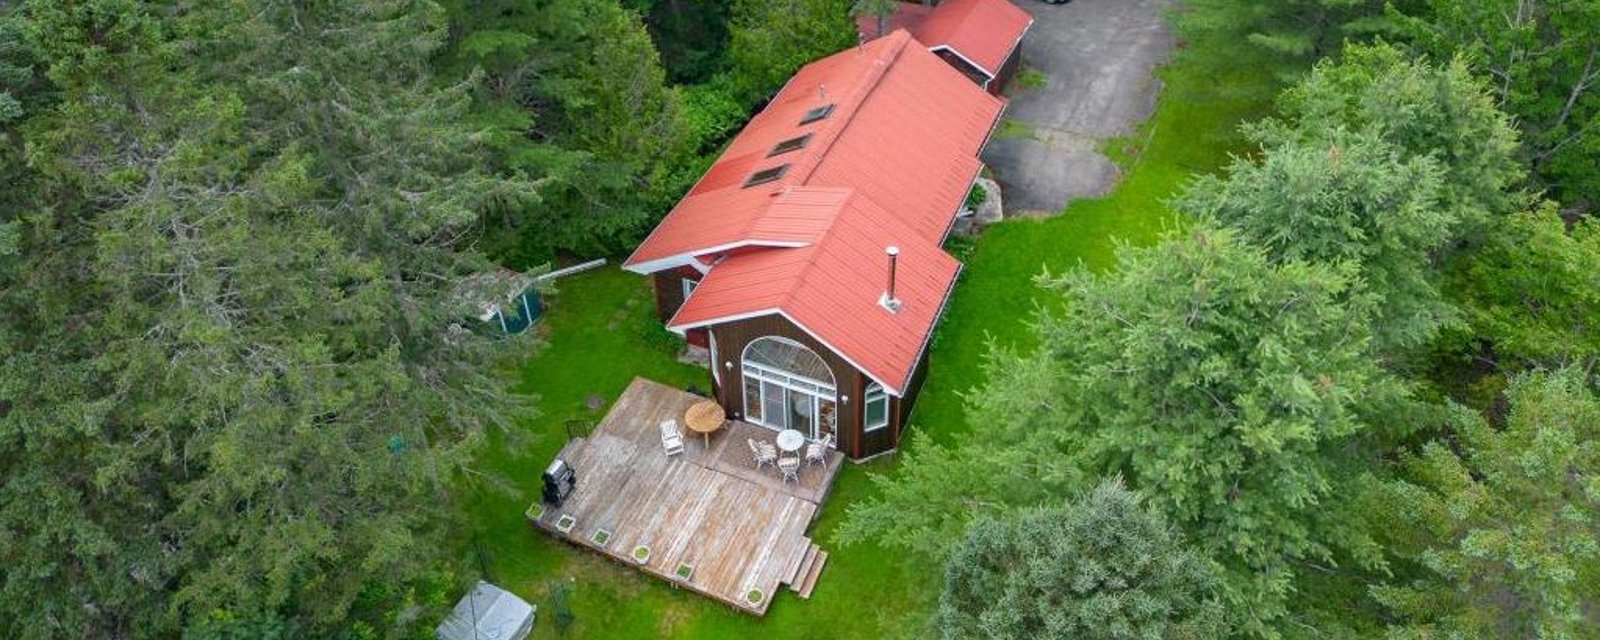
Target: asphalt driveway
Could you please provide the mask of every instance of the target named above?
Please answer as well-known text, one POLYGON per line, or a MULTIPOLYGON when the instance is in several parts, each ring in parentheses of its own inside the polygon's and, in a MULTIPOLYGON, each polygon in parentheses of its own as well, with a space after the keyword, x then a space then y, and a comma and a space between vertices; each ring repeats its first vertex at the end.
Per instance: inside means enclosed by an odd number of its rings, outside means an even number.
POLYGON ((1038 0, 1012 0, 1036 18, 1023 43, 1023 63, 1047 75, 1045 86, 1025 89, 1013 79, 1010 105, 1005 117, 1022 125, 1008 124, 988 146, 982 158, 998 176, 1009 216, 1055 214, 1071 199, 1104 195, 1120 177, 1117 167, 1099 151, 1102 140, 1128 134, 1152 113, 1160 86, 1152 70, 1166 60, 1174 41, 1161 13, 1172 0, 1075 0, 1065 5, 1048 5, 1038 0))

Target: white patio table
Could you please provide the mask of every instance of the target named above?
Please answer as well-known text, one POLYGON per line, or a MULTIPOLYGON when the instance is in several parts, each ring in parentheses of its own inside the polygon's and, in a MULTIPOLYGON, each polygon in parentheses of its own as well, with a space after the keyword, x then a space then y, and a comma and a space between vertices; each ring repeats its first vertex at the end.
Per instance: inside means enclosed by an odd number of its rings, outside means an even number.
POLYGON ((779 449, 786 453, 794 453, 800 450, 804 445, 804 436, 800 431, 792 429, 786 429, 779 432, 776 438, 776 444, 779 449))

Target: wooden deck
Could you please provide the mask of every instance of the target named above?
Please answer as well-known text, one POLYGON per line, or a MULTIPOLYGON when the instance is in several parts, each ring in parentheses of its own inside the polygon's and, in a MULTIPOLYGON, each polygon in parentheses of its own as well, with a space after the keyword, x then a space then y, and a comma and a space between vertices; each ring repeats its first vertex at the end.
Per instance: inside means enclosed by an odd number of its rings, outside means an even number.
POLYGON ((757 615, 763 615, 783 584, 807 598, 827 558, 805 534, 826 497, 844 457, 832 451, 826 465, 802 466, 799 483, 783 483, 773 467, 755 468, 745 438, 773 441, 775 431, 734 420, 711 438, 709 449, 698 435, 686 435, 684 454, 668 457, 662 452, 658 424, 668 418, 682 423, 685 409, 703 398, 637 377, 590 435, 570 441, 559 454, 577 473, 576 487, 562 508, 530 509, 529 518, 539 528, 572 543, 599 551, 618 561, 757 615), (636 563, 632 552, 642 544, 651 550, 647 563, 636 563), (688 580, 677 576, 677 570, 683 563, 694 567, 688 580), (759 603, 748 601, 753 588, 761 591, 759 603), (596 542, 596 531, 607 532, 603 543, 596 542))

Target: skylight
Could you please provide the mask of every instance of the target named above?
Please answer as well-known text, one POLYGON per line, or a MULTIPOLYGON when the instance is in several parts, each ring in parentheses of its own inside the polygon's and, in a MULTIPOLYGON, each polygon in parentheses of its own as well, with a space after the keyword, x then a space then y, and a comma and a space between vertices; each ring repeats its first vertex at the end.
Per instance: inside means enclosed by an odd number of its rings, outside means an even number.
POLYGON ((805 147, 811 137, 810 133, 783 141, 774 146, 766 157, 771 157, 797 150, 805 147))
POLYGON ((834 105, 831 103, 809 110, 798 124, 803 125, 827 118, 834 109, 834 105))
POLYGON ((743 185, 746 188, 774 181, 782 177, 786 172, 789 167, 788 163, 779 166, 759 171, 753 174, 747 179, 743 185))

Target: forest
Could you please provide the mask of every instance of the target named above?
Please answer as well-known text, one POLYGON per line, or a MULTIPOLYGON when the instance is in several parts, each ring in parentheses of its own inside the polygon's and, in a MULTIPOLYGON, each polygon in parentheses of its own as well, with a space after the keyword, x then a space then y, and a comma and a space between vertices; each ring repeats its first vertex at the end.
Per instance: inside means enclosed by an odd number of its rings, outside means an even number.
MULTIPOLYGON (((515 371, 547 344, 493 340, 460 329, 459 281, 498 266, 534 271, 584 258, 626 255, 706 169, 725 143, 802 64, 857 43, 853 16, 892 10, 880 0, 353 0, 338 2, 20 0, 0 3, 0 523, 0 636, 22 638, 425 638, 482 569, 465 542, 478 493, 517 494, 516 483, 479 463, 490 451, 522 447, 529 421, 558 412, 515 371)), ((985 348, 983 376, 920 402, 958 404, 966 429, 943 430, 936 409, 919 406, 906 450, 841 505, 838 544, 879 545, 911 560, 937 593, 902 629, 907 638, 1600 638, 1600 78, 1600 0, 1178 0, 1168 14, 1182 48, 1255 61, 1274 94, 1265 113, 1216 133, 1238 139, 1221 171, 1194 170, 1158 203, 1167 226, 1156 243, 1121 243, 1109 268, 1028 269, 1044 305, 1016 323, 1027 339, 985 348)))

